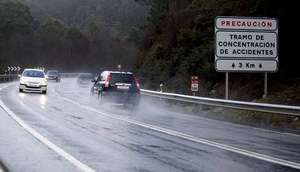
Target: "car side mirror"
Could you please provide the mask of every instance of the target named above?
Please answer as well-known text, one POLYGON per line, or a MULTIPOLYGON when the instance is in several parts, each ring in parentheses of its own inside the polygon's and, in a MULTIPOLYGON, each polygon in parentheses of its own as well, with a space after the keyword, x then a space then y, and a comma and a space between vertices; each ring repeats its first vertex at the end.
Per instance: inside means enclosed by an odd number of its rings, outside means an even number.
POLYGON ((45 75, 45 78, 48 79, 48 75, 45 75))
POLYGON ((21 76, 22 75, 18 74, 18 77, 21 78, 21 76))

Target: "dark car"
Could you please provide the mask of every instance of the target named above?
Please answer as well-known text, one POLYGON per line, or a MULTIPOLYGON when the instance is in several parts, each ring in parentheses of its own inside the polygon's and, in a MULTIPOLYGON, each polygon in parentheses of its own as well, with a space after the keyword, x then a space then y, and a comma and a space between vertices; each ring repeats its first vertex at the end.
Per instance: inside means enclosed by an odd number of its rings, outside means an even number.
POLYGON ((99 100, 100 98, 101 103, 109 102, 120 103, 126 105, 130 105, 128 104, 135 106, 139 104, 140 96, 140 84, 137 78, 131 72, 109 71, 105 71, 101 73, 101 74, 98 81, 97 81, 99 85, 98 94, 99 100))
POLYGON ((47 74, 47 80, 53 80, 57 82, 60 82, 61 80, 61 75, 59 71, 57 70, 48 70, 46 76, 47 74))

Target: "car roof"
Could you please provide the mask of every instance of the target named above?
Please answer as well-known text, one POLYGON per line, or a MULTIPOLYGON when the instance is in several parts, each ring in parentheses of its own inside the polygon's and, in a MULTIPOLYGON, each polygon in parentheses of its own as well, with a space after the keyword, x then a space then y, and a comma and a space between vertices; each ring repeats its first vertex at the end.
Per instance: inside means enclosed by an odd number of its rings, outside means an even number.
POLYGON ((27 68, 29 69, 24 69, 24 71, 29 71, 27 70, 36 71, 44 72, 44 70, 39 69, 35 69, 27 68))
POLYGON ((132 72, 118 71, 104 71, 103 72, 111 73, 115 73, 128 74, 132 74, 130 75, 134 74, 132 72))

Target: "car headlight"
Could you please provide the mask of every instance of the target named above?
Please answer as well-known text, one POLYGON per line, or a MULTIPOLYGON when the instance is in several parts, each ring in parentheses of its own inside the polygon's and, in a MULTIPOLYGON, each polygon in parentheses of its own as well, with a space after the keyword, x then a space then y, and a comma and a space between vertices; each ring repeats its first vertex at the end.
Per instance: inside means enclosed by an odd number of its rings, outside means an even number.
POLYGON ((25 82, 21 77, 20 80, 20 84, 25 84, 25 82))
POLYGON ((45 80, 41 82, 41 85, 47 85, 47 82, 45 80))

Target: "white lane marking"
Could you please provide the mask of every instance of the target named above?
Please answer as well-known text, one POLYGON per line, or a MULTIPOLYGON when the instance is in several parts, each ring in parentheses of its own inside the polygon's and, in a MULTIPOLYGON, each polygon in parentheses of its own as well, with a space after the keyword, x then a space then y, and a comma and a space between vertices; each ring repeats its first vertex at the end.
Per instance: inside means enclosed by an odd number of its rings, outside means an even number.
POLYGON ((4 168, 1 162, 0 163, 0 172, 5 172, 4 168))
POLYGON ((224 150, 232 152, 246 156, 273 163, 292 168, 300 170, 300 163, 298 163, 282 159, 277 158, 259 153, 253 152, 227 145, 218 143, 216 142, 207 140, 202 138, 196 137, 176 131, 144 123, 135 120, 131 120, 120 116, 115 114, 110 114, 99 111, 98 110, 88 106, 84 105, 81 104, 68 98, 64 97, 57 92, 57 90, 55 90, 63 99, 69 102, 85 109, 99 114, 106 117, 135 125, 145 128, 149 129, 166 134, 180 138, 197 143, 199 143, 218 148, 224 150))
MULTIPOLYGON (((14 120, 29 133, 38 140, 56 153, 64 158, 80 170, 84 172, 96 172, 96 171, 81 162, 58 146, 51 142, 45 137, 40 134, 27 124, 13 112, 0 100, 0 107, 14 120)), ((0 87, 0 91, 5 88, 9 86, 11 85, 6 86, 1 88, 0 87)))

